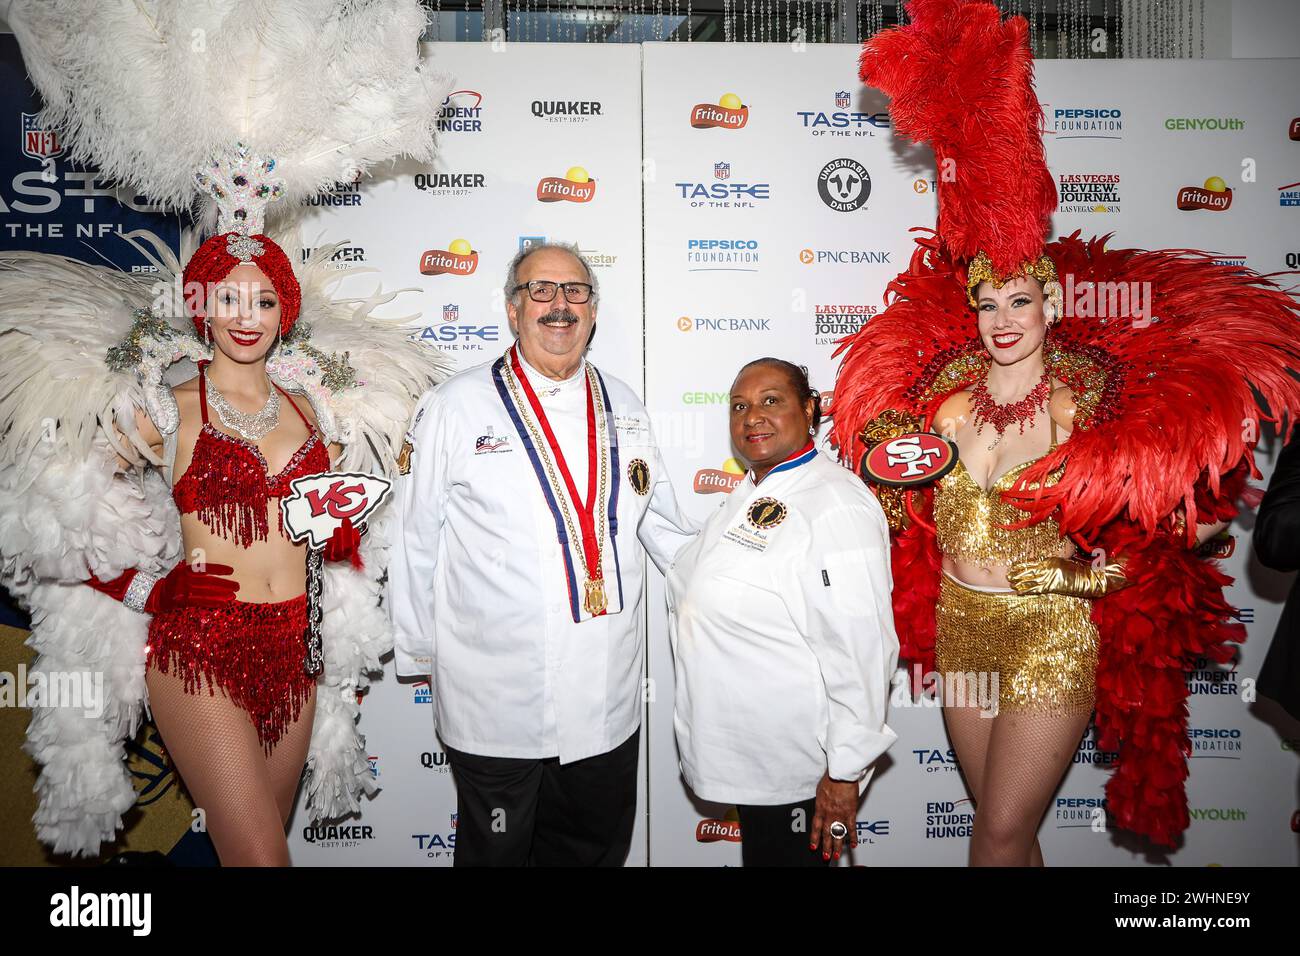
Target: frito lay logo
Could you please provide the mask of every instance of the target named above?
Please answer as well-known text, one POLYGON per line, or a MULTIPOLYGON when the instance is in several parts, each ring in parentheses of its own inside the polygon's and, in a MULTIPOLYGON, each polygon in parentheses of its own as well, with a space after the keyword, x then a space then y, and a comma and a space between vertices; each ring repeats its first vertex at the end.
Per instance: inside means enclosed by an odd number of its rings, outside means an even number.
POLYGON ((570 167, 564 177, 543 177, 537 185, 537 200, 544 202, 569 201, 579 203, 590 202, 594 196, 596 183, 582 166, 570 167))
POLYGON ((1212 176, 1205 181, 1204 187, 1186 186, 1179 190, 1177 198, 1177 209, 1185 211, 1204 209, 1214 211, 1226 211, 1231 205, 1233 192, 1221 177, 1212 176))
POLYGON ((288 538, 296 543, 305 541, 311 549, 322 548, 346 517, 357 528, 389 495, 392 484, 387 478, 365 473, 339 473, 329 472, 295 479, 291 484, 292 494, 281 498, 281 509, 288 538))
POLYGON ((438 275, 447 274, 462 276, 471 274, 476 270, 479 256, 467 240, 458 238, 451 242, 446 250, 434 249, 422 253, 420 260, 420 273, 426 275, 438 275))
POLYGON ((742 481, 746 472, 744 468, 736 458, 728 458, 721 469, 701 469, 694 475, 694 490, 696 494, 728 493, 742 481))
POLYGON ((718 104, 704 103, 695 105, 692 109, 690 121, 693 128, 701 129, 708 128, 740 129, 746 125, 749 115, 749 108, 743 104, 736 94, 726 93, 719 100, 718 104))
POLYGON ((696 833, 696 840, 701 843, 724 842, 741 842, 741 827, 738 820, 703 819, 697 824, 696 833))
POLYGON ((878 444, 863 457, 861 468, 863 479, 880 484, 905 487, 931 482, 943 476, 955 466, 957 459, 956 445, 944 438, 929 432, 913 432, 878 444))
POLYGON ((1291 120, 1289 125, 1288 134, 1289 139, 1296 141, 1300 141, 1300 117, 1296 117, 1291 120))

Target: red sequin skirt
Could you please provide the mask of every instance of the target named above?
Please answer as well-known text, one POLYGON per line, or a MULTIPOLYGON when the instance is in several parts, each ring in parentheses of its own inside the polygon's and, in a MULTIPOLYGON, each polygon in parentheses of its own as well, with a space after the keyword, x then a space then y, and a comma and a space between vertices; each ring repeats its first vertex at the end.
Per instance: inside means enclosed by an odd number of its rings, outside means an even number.
POLYGON ((305 631, 307 624, 307 598, 306 593, 282 602, 266 603, 233 601, 218 607, 185 607, 155 613, 149 626, 147 664, 167 675, 174 664, 188 694, 200 693, 205 680, 210 697, 218 686, 231 701, 248 713, 267 754, 299 716, 316 680, 305 671, 305 631))

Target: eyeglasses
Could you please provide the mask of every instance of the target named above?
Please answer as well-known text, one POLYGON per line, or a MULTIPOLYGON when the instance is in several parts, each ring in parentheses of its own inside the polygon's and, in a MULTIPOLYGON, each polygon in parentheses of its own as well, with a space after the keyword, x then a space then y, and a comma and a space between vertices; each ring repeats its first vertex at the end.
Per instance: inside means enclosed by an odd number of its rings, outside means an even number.
POLYGON ((544 303, 553 301, 556 295, 557 288, 563 288, 566 301, 572 304, 580 304, 588 302, 592 294, 592 287, 589 283, 575 282, 558 283, 548 280, 531 280, 530 282, 518 285, 511 290, 513 294, 527 288, 530 297, 533 301, 544 303))

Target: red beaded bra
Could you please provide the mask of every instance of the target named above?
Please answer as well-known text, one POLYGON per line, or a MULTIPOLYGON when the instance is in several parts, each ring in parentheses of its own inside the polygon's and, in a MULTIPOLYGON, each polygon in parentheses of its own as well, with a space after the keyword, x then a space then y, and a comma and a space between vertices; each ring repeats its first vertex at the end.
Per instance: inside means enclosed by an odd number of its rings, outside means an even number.
MULTIPOLYGON (((181 513, 195 513, 215 534, 236 540, 246 549, 253 540, 266 540, 268 536, 267 504, 269 499, 292 494, 290 483, 297 478, 327 472, 330 467, 328 450, 311 424, 284 390, 275 385, 298 414, 311 433, 279 473, 270 477, 267 463, 260 449, 250 442, 218 430, 209 423, 203 362, 199 366, 199 392, 203 422, 188 469, 173 486, 173 497, 181 513)), ((283 520, 281 516, 280 529, 283 534, 283 520)))

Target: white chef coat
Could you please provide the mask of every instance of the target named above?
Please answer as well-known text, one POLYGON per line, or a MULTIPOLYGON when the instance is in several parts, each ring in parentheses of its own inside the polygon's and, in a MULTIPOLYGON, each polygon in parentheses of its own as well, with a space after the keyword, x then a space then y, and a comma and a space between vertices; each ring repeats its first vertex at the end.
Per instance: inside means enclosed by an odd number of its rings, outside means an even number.
MULTIPOLYGON (((643 704, 645 624, 643 611, 644 549, 662 570, 698 530, 680 511, 642 403, 626 384, 602 372, 618 439, 618 470, 617 537, 606 535, 604 565, 607 592, 621 587, 623 610, 574 623, 566 572, 554 519, 525 448, 496 387, 490 361, 453 376, 420 398, 411 432, 410 474, 398 478, 386 599, 394 629, 396 670, 401 675, 430 675, 437 731, 445 745, 478 755, 524 758, 559 757, 562 764, 611 751, 639 727, 643 704), (650 485, 638 494, 629 474, 634 460, 647 465, 650 485)), ((551 424, 580 496, 586 497, 587 479, 585 369, 562 383, 547 378, 520 358, 551 424)), ((597 502, 598 527, 605 514, 597 502)))
POLYGON ((900 650, 893 623, 887 523, 878 501, 855 475, 814 449, 781 463, 755 485, 752 471, 727 497, 696 540, 679 553, 667 576, 676 682, 674 720, 682 774, 698 797, 716 802, 775 805, 811 799, 823 774, 867 786, 874 762, 898 736, 885 723, 889 686, 900 650))

